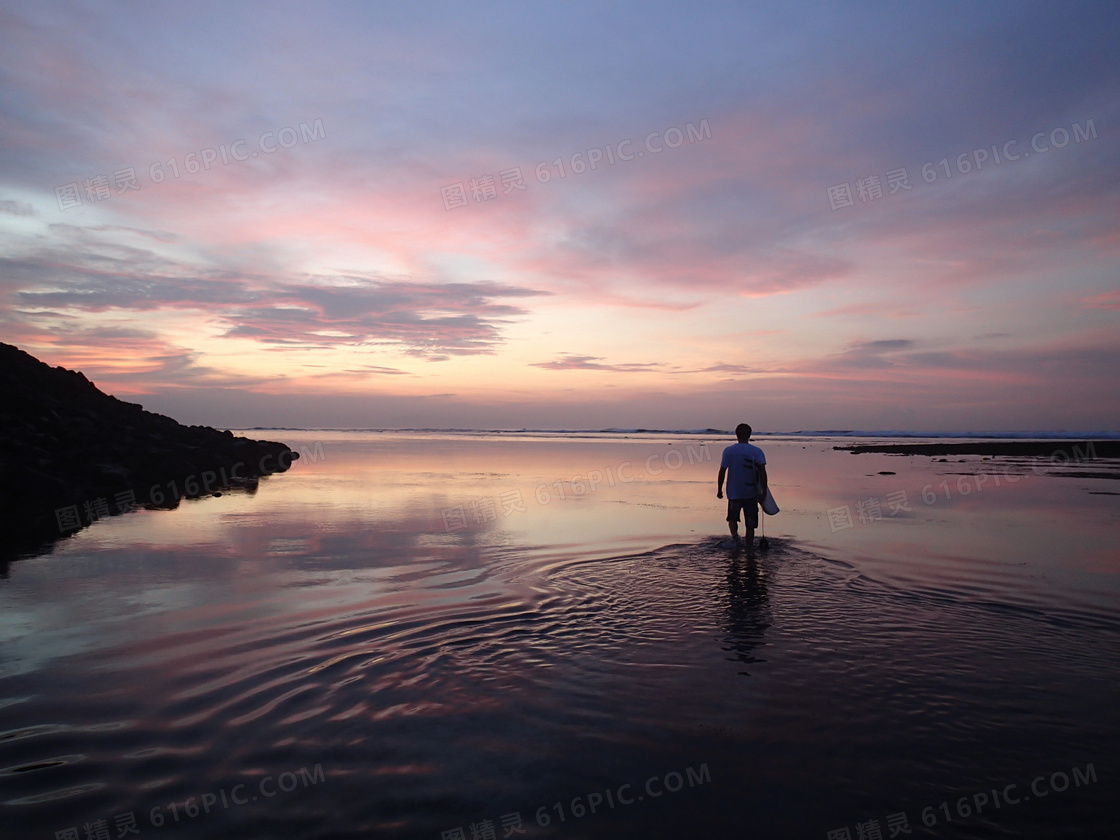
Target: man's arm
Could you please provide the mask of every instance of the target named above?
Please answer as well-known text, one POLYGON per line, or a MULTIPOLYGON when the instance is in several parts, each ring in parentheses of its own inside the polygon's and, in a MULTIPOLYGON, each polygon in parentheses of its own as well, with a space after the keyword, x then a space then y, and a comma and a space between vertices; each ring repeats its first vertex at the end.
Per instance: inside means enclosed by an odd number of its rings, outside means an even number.
POLYGON ((723 488, 726 472, 726 467, 721 466, 719 470, 717 482, 717 498, 723 498, 723 488))
POLYGON ((765 498, 768 486, 768 481, 766 467, 764 464, 758 466, 758 490, 760 499, 765 498))

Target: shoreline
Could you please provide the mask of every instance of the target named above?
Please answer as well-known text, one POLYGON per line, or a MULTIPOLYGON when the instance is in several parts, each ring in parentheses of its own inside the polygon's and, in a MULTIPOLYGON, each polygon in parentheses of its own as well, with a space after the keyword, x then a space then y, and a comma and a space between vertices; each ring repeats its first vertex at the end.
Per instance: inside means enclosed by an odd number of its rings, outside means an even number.
POLYGON ((837 445, 832 448, 854 454, 875 453, 898 455, 916 455, 937 456, 960 455, 979 455, 993 457, 1047 457, 1052 460, 1057 458, 1062 462, 1072 460, 1077 461, 1104 458, 1120 458, 1120 441, 1112 439, 1068 439, 977 441, 962 443, 909 443, 837 445))

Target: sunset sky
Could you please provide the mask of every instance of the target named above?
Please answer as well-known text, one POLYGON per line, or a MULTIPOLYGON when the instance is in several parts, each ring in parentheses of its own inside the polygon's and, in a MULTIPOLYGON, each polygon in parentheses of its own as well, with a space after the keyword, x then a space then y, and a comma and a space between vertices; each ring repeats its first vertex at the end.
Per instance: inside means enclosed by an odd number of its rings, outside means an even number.
POLYGON ((1120 7, 1114 3, 701 4, 7 3, 0 15, 0 338, 52 364, 80 369, 103 390, 192 424, 247 426, 558 428, 729 428, 744 418, 758 429, 1120 430, 1120 7))

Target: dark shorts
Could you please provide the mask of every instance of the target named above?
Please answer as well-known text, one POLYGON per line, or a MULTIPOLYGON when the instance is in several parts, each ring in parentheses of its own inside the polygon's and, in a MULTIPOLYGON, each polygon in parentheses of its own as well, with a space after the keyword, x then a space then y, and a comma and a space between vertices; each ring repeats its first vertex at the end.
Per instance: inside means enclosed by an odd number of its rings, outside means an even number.
POLYGON ((739 521, 741 512, 747 528, 752 529, 758 529, 758 498, 739 499, 732 499, 728 498, 727 521, 730 523, 739 521))

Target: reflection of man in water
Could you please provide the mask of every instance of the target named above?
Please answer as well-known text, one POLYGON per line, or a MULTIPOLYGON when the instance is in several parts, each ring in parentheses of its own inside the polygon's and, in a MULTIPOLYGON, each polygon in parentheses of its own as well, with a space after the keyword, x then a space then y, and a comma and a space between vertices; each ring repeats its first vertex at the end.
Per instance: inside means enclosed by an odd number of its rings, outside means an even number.
MULTIPOLYGON (((737 659, 747 666, 766 661, 754 655, 755 649, 764 644, 765 630, 772 625, 768 599, 766 574, 758 567, 753 559, 745 560, 745 567, 740 568, 738 557, 730 562, 726 578, 728 595, 726 611, 728 637, 726 650, 734 653, 737 659)), ((744 670, 739 673, 749 676, 749 672, 744 670)))
POLYGON ((723 452, 717 483, 717 498, 723 498, 723 487, 726 474, 728 504, 727 517, 730 533, 735 543, 739 545, 738 524, 741 512, 745 522, 746 532, 746 546, 749 552, 753 552, 754 532, 758 525, 758 503, 765 495, 767 487, 766 459, 762 450, 748 442, 752 432, 750 425, 742 423, 735 428, 738 443, 726 447, 723 452))

